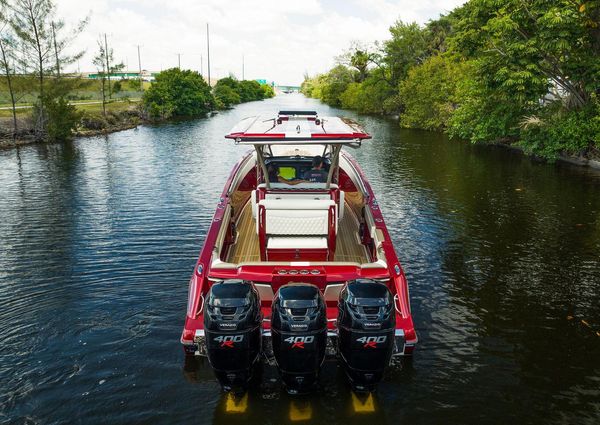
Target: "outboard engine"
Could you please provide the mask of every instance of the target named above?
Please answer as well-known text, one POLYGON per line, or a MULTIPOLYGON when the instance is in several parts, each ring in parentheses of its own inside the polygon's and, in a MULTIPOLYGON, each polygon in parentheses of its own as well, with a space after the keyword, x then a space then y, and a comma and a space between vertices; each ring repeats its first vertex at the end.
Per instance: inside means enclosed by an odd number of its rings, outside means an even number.
POLYGON ((262 320, 259 296, 252 284, 239 280, 228 280, 213 284, 208 294, 204 314, 205 338, 208 358, 218 380, 225 391, 235 390, 240 391, 245 390, 252 376, 253 366, 258 362, 261 348, 261 324, 262 320))
POLYGON ((309 284, 290 284, 280 288, 273 302, 271 325, 273 352, 283 381, 288 392, 292 394, 304 393, 310 391, 316 384, 320 368, 324 360, 327 335, 327 323, 325 303, 320 291, 316 286, 309 284))
POLYGON ((339 333, 338 346, 341 359, 346 373, 354 390, 359 391, 373 391, 377 383, 382 379, 384 370, 390 361, 394 345, 395 315, 393 298, 387 286, 376 281, 365 279, 350 281, 340 293, 337 324, 339 333))

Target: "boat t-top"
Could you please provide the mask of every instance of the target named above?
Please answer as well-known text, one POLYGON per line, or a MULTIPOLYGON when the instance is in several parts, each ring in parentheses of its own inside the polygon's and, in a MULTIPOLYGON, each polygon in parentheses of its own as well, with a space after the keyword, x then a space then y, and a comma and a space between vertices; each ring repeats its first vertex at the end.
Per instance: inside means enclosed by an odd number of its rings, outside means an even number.
POLYGON ((187 312, 181 340, 188 356, 206 356, 224 390, 245 390, 259 362, 267 362, 277 366, 286 389, 291 393, 308 392, 317 384, 320 368, 327 356, 338 357, 353 388, 358 391, 372 391, 393 359, 412 354, 417 341, 410 308, 407 282, 373 192, 361 168, 345 148, 357 148, 371 137, 356 122, 338 117, 319 117, 316 111, 280 111, 274 118, 252 117, 242 120, 225 137, 234 143, 253 147, 233 168, 226 183, 189 284, 187 312))

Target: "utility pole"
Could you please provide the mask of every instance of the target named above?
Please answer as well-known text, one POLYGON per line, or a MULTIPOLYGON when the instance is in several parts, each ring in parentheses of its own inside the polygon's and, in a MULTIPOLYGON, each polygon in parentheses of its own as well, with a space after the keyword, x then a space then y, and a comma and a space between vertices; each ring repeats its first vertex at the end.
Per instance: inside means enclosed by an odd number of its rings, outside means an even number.
POLYGON ((207 58, 208 76, 208 80, 209 88, 211 85, 210 66, 210 51, 209 32, 209 25, 207 22, 207 58))
POLYGON ((141 76, 142 71, 141 62, 140 49, 140 45, 137 45, 138 62, 139 70, 140 78, 141 76))
POLYGON ((111 86, 111 82, 110 75, 111 77, 110 64, 110 56, 107 43, 107 37, 106 33, 104 33, 105 47, 105 52, 107 68, 108 83, 108 87, 109 99, 110 100, 112 95, 111 86))
POLYGON ((139 72, 138 77, 140 81, 140 86, 141 88, 142 74, 141 60, 140 51, 140 45, 137 45, 137 49, 138 61, 139 72))
POLYGON ((181 69, 181 53, 177 53, 178 59, 178 69, 181 69))
POLYGON ((200 54, 200 58, 201 66, 200 72, 201 76, 204 76, 203 71, 203 58, 202 54, 200 54))
POLYGON ((242 55, 242 81, 246 80, 245 79, 245 68, 244 55, 242 55))

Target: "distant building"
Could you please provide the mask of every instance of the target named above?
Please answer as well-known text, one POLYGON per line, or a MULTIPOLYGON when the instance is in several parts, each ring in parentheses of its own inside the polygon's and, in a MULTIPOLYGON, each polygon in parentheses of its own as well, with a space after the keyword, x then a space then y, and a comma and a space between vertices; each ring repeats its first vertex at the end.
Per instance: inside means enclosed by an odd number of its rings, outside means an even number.
POLYGON ((264 85, 262 84, 267 85, 267 84, 273 87, 275 87, 275 82, 273 81, 269 81, 265 79, 255 79, 259 84, 264 85))
MULTIPOLYGON (((151 72, 144 69, 141 73, 136 71, 126 71, 112 72, 109 77, 112 80, 135 79, 140 79, 140 78, 144 81, 153 81, 159 72, 151 72)), ((84 72, 79 75, 83 78, 92 79, 101 79, 101 72, 96 72, 88 73, 84 72)))

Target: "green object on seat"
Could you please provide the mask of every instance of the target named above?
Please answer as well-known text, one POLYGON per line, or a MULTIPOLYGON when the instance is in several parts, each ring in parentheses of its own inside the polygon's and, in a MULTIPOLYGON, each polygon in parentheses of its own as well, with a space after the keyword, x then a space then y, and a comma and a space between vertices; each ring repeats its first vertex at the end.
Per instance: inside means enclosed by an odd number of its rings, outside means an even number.
POLYGON ((279 175, 283 178, 287 180, 295 179, 296 175, 296 171, 295 167, 279 167, 279 175))

